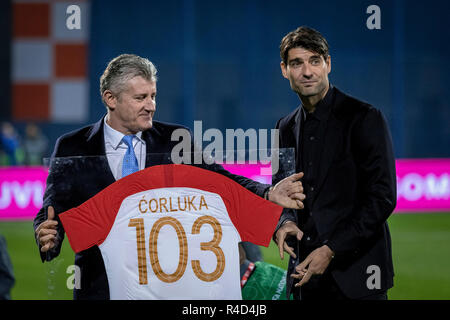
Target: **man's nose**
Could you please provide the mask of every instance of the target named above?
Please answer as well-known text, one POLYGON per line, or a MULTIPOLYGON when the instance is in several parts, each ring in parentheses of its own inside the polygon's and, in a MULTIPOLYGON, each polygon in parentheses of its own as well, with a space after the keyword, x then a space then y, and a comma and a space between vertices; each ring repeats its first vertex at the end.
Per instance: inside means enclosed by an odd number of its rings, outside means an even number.
POLYGON ((155 111, 156 107, 156 101, 151 98, 147 99, 147 100, 145 104, 145 109, 148 111, 155 111))
POLYGON ((302 73, 304 77, 309 78, 313 76, 311 75, 313 75, 311 66, 307 63, 304 63, 302 73))

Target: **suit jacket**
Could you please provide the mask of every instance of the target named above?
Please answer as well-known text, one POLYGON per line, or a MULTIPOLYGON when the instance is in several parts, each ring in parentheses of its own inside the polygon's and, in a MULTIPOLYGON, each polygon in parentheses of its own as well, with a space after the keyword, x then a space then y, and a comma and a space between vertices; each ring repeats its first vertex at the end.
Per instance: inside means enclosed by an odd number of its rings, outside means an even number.
MULTIPOLYGON (((314 162, 318 164, 315 169, 317 180, 314 192, 305 199, 310 209, 310 217, 313 221, 322 244, 326 244, 336 253, 328 268, 341 290, 350 298, 355 299, 377 293, 393 286, 393 267, 391 251, 391 238, 386 220, 393 211, 396 204, 396 179, 395 164, 390 133, 384 117, 381 112, 370 105, 347 95, 334 87, 330 87, 331 101, 331 110, 319 125, 319 135, 315 141, 320 144, 318 155, 314 162), (379 285, 372 276, 379 269, 379 285), (373 288, 374 283, 378 288, 373 288)), ((290 114, 278 121, 276 126, 280 131, 280 148, 295 148, 297 172, 299 167, 301 112, 300 106, 290 114)), ((302 214, 302 210, 290 210, 284 209, 276 230, 287 220, 299 223, 298 215, 302 214)), ((290 275, 301 261, 290 258, 287 276, 287 295, 290 296, 293 280, 290 275)), ((304 255, 298 241, 291 239, 288 243, 295 248, 298 257, 304 255)), ((274 178, 274 184, 285 174, 281 171, 274 178)))
MULTIPOLYGON (((103 118, 96 123, 62 136, 57 141, 51 158, 50 169, 44 196, 43 206, 34 219, 34 230, 41 223, 47 219, 47 207, 53 205, 56 214, 61 213, 79 205, 89 199, 115 181, 105 155, 104 132, 104 123, 103 118), (81 157, 88 157, 87 160, 81 160, 81 157)), ((109 299, 109 291, 107 278, 100 250, 96 246, 75 255, 75 263, 81 270, 81 289, 74 288, 74 299, 109 299)), ((188 129, 181 126, 157 121, 153 121, 153 127, 143 132, 142 138, 146 143, 146 167, 156 165, 172 163, 170 156, 171 151, 178 141, 171 141, 172 131, 181 128, 188 129)), ((220 173, 234 180, 256 194, 262 196, 268 186, 243 177, 234 175, 225 170, 219 164, 207 165, 199 164, 200 167, 220 173)), ((42 261, 49 261, 59 254, 64 236, 64 231, 57 215, 58 225, 58 245, 47 253, 40 253, 42 261)))

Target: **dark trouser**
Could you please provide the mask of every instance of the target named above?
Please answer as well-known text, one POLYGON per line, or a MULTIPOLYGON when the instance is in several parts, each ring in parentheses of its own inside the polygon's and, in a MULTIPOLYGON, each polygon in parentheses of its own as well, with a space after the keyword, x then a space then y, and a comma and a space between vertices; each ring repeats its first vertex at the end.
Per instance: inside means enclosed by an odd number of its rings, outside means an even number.
MULTIPOLYGON (((349 300, 339 288, 331 274, 331 273, 326 272, 322 275, 312 276, 309 281, 300 288, 293 287, 293 295, 295 300, 304 300, 308 301, 315 300, 349 300)), ((378 293, 361 298, 358 300, 387 300, 387 293, 386 291, 378 293)))

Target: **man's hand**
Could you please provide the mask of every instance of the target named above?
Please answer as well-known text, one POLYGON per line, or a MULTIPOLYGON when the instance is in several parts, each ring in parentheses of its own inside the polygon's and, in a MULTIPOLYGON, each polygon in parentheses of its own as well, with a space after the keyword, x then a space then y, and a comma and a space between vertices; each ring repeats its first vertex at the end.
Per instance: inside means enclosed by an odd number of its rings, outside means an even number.
POLYGON ((284 257, 284 251, 286 251, 289 255, 295 259, 296 255, 294 252, 292 247, 289 247, 285 241, 287 236, 295 236, 298 241, 300 241, 304 233, 297 227, 296 223, 292 221, 288 221, 281 226, 276 233, 276 242, 278 246, 279 250, 280 257, 283 261, 284 257))
POLYGON ((294 285, 298 288, 308 282, 312 275, 320 275, 324 273, 330 262, 334 256, 333 252, 327 245, 323 245, 323 246, 311 252, 303 262, 296 266, 295 271, 298 272, 290 276, 296 279, 301 279, 301 281, 294 285))
POLYGON ((302 182, 297 180, 302 178, 304 174, 300 172, 287 177, 279 182, 269 191, 267 199, 285 208, 294 209, 304 209, 303 201, 305 199, 305 195, 303 193, 303 189, 302 182))
POLYGON ((41 223, 38 227, 35 232, 36 237, 41 245, 41 252, 46 252, 54 247, 57 243, 57 232, 56 227, 58 223, 55 219, 55 214, 53 206, 48 206, 48 215, 47 220, 41 223))

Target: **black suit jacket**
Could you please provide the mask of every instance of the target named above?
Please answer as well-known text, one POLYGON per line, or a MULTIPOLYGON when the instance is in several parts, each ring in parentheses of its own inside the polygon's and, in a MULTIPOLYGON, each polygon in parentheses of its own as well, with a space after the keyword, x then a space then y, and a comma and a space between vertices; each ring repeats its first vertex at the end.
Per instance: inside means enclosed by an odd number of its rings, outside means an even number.
MULTIPOLYGON (((79 205, 86 201, 115 181, 114 177, 111 171, 105 154, 104 133, 104 122, 103 118, 96 123, 62 136, 57 141, 51 159, 50 169, 44 196, 43 206, 34 219, 34 230, 41 223, 47 219, 47 209, 50 205, 54 207, 56 215, 79 205), (85 162, 81 157, 87 157, 85 162)), ((74 289, 74 299, 109 299, 109 291, 107 278, 100 250, 96 246, 75 255, 75 263, 81 270, 81 289, 74 289)), ((142 133, 142 138, 146 143, 146 167, 156 165, 172 163, 170 156, 171 151, 178 141, 171 141, 172 132, 177 129, 188 129, 181 126, 157 121, 153 121, 153 127, 142 133)), ((241 176, 234 175, 225 170, 219 165, 206 165, 200 164, 199 166, 222 174, 234 180, 251 191, 261 196, 269 186, 261 184, 241 176)), ((46 253, 40 253, 42 261, 49 261, 59 254, 64 236, 62 225, 57 216, 58 223, 58 246, 46 253)))
MULTIPOLYGON (((396 181, 395 164, 390 133, 382 113, 370 105, 347 95, 334 87, 330 87, 331 109, 326 118, 320 122, 319 132, 321 133, 316 140, 320 145, 320 151, 316 159, 317 181, 314 192, 309 195, 306 200, 310 209, 310 213, 322 244, 326 244, 336 253, 328 268, 341 290, 350 298, 361 298, 387 289, 393 286, 393 269, 390 234, 386 220, 393 211, 396 204, 396 181), (372 280, 368 278, 373 274, 372 267, 380 269, 380 288, 369 289, 372 280)), ((276 126, 280 131, 280 148, 295 148, 297 168, 299 163, 301 113, 301 106, 279 121, 276 126)), ((285 210, 280 219, 277 229, 287 220, 298 222, 298 215, 302 214, 301 210, 285 210)), ((294 272, 294 267, 301 262, 290 258, 287 280, 287 296, 291 292, 293 280, 289 275, 294 272)), ((303 254, 298 242, 291 239, 289 244, 295 248, 298 256, 303 254)), ((275 183, 286 174, 281 171, 274 177, 275 183)))

